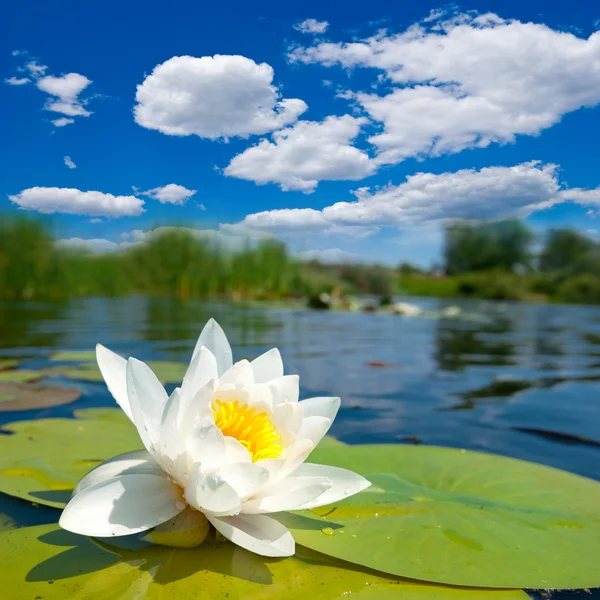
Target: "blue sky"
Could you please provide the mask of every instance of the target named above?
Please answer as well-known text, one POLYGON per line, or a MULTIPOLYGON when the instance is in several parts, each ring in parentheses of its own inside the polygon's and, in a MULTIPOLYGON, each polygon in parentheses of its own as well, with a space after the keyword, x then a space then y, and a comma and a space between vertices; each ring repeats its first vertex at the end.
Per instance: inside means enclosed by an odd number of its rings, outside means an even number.
POLYGON ((0 212, 27 210, 47 214, 65 245, 86 245, 97 250, 116 250, 141 241, 151 229, 169 224, 208 231, 228 244, 272 234, 288 242, 295 251, 331 258, 350 256, 393 263, 406 259, 426 265, 439 259, 442 224, 449 219, 524 217, 541 234, 550 227, 568 225, 596 235, 600 227, 600 178, 596 148, 600 118, 600 5, 590 0, 574 2, 495 1, 450 5, 435 3, 344 2, 304 2, 297 7, 277 2, 201 4, 197 2, 101 2, 17 2, 0 9, 0 109, 4 116, 0 124, 0 212))

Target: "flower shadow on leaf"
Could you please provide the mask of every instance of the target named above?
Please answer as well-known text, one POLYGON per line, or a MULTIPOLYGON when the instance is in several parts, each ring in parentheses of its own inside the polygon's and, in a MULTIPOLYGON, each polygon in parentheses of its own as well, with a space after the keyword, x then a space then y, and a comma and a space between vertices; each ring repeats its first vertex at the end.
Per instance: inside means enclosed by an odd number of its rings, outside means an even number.
MULTIPOLYGON (((63 530, 56 530, 38 536, 39 542, 53 546, 66 547, 65 551, 51 557, 38 564, 29 571, 26 578, 27 582, 54 581, 99 572, 115 566, 126 565, 131 569, 138 567, 140 577, 144 572, 150 574, 154 584, 163 585, 184 579, 203 571, 219 574, 258 584, 266 585, 272 583, 272 575, 267 565, 280 559, 266 559, 241 549, 230 543, 218 544, 213 537, 197 548, 191 549, 170 548, 156 545, 145 545, 140 547, 141 542, 133 537, 119 538, 119 542, 131 547, 118 547, 114 545, 115 537, 109 541, 83 537, 63 530)), ((111 577, 108 570, 106 576, 111 577)))

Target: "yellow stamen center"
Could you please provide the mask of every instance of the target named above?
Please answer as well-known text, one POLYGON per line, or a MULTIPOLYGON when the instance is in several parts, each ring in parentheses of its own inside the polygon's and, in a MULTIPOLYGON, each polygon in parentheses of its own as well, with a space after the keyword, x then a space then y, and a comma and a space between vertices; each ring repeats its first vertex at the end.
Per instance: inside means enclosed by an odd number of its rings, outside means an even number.
POLYGON ((270 458, 279 458, 283 450, 281 443, 281 438, 277 433, 276 428, 270 419, 267 413, 258 411, 254 408, 249 408, 248 404, 241 404, 236 400, 227 402, 216 399, 213 403, 212 408, 216 426, 222 431, 223 435, 237 439, 250 452, 253 462, 270 458))

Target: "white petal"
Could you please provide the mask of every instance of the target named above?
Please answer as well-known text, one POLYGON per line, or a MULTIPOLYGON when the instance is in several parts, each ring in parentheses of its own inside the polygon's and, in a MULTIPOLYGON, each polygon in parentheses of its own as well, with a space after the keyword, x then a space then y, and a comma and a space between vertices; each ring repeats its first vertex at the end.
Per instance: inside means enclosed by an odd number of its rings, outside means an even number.
POLYGON ((297 435, 297 439, 309 439, 315 447, 330 428, 331 421, 328 417, 315 416, 305 417, 297 435))
POLYGON ((221 478, 231 486, 242 500, 255 494, 266 484, 269 478, 269 470, 252 463, 239 463, 223 466, 214 474, 221 478))
POLYGON ((128 395, 134 422, 144 445, 150 452, 154 452, 154 445, 159 439, 162 416, 168 397, 166 392, 154 373, 146 364, 134 358, 130 358, 127 362, 127 369, 126 374, 128 395))
POLYGON ((188 456, 191 463, 202 463, 202 469, 206 472, 217 468, 226 460, 224 436, 219 428, 209 421, 203 421, 196 425, 186 441, 186 447, 188 456))
POLYGON ((306 509, 329 504, 336 502, 360 492, 372 485, 368 480, 353 472, 345 469, 317 464, 304 463, 297 468, 292 477, 326 477, 332 484, 330 488, 320 496, 298 508, 300 509, 306 509))
POLYGON ((259 384, 255 383, 250 385, 245 386, 243 390, 235 390, 234 394, 243 391, 247 398, 247 402, 250 407, 255 407, 259 410, 267 410, 271 412, 273 408, 273 396, 271 388, 267 384, 261 383, 259 384))
POLYGON ((221 375, 231 367, 233 363, 231 347, 223 330, 212 317, 207 323, 203 329, 196 344, 193 355, 200 351, 201 347, 203 346, 210 350, 215 357, 217 362, 218 374, 221 375))
POLYGON ((276 473, 272 473, 271 478, 274 482, 284 478, 296 470, 306 459, 314 449, 314 445, 309 439, 299 439, 290 447, 286 451, 284 463, 276 473))
POLYGON ((224 384, 232 384, 238 387, 242 387, 254 384, 254 372, 249 362, 245 359, 236 363, 222 375, 219 380, 219 385, 224 384))
POLYGON ((260 494, 258 498, 250 500, 242 505, 242 513, 246 514, 269 513, 296 510, 319 498, 333 485, 327 477, 300 477, 290 476, 280 481, 266 491, 260 494))
POLYGON ((180 406, 178 418, 178 426, 182 439, 186 439, 195 426, 202 421, 208 420, 212 422, 213 418, 211 403, 215 388, 215 382, 211 380, 193 396, 191 402, 187 402, 185 407, 180 406))
POLYGON ((274 407, 273 414, 274 423, 277 429, 278 434, 282 437, 283 442, 285 446, 289 446, 294 442, 302 424, 304 413, 302 407, 302 403, 292 402, 279 404, 274 407))
POLYGON ((199 351, 194 355, 184 377, 181 388, 181 416, 179 422, 186 415, 193 400, 197 392, 203 388, 209 381, 218 379, 217 366, 217 359, 210 350, 205 347, 201 347, 199 351))
POLYGON ((282 359, 279 351, 276 347, 255 358, 251 363, 254 373, 254 379, 256 383, 265 383, 276 378, 282 377, 284 373, 284 369, 282 359))
POLYGON ((273 403, 276 404, 284 402, 297 402, 299 398, 299 379, 298 375, 287 375, 269 381, 269 386, 271 387, 273 394, 273 403))
POLYGON ((239 496, 231 485, 216 473, 203 474, 201 465, 197 464, 193 470, 185 489, 185 497, 189 504, 198 510, 205 513, 208 518, 209 514, 214 516, 233 515, 238 514, 241 508, 241 501, 239 496))
POLYGON ((97 362, 108 389, 118 404, 128 417, 133 421, 132 412, 129 403, 126 380, 126 370, 127 360, 101 345, 97 343, 96 351, 97 362))
POLYGON ((293 556, 295 549, 295 544, 292 535, 281 523, 265 515, 239 515, 234 517, 219 518, 207 517, 213 526, 225 537, 234 543, 250 551, 264 556, 275 557, 293 556))
POLYGON ((225 451, 228 463, 247 463, 252 462, 252 458, 248 449, 240 443, 237 439, 227 436, 224 437, 225 451))
POLYGON ((149 453, 145 450, 139 450, 131 452, 125 453, 112 458, 98 465, 84 476, 78 483, 73 491, 74 496, 90 486, 115 477, 125 472, 130 473, 141 473, 162 475, 162 471, 160 467, 149 453))
POLYGON ((177 420, 180 409, 180 388, 176 388, 169 398, 164 409, 160 426, 159 438, 155 445, 155 448, 159 456, 157 457, 162 467, 174 478, 180 482, 185 480, 187 476, 187 463, 185 455, 186 450, 185 441, 178 426, 177 420))
POLYGON ((59 525, 66 530, 83 535, 102 537, 125 535, 141 532, 151 528, 172 518, 185 508, 178 489, 165 474, 147 474, 125 474, 91 485, 78 494, 70 501, 60 517, 59 525))
POLYGON ((301 403, 304 409, 304 417, 319 416, 329 418, 332 423, 335 418, 340 407, 341 399, 338 397, 317 397, 304 400, 301 403))

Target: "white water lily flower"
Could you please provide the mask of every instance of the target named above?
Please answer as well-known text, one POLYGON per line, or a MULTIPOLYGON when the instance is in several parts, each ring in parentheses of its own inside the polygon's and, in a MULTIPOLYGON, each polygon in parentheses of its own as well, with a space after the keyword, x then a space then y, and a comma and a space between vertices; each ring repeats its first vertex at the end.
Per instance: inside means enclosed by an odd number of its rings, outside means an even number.
POLYGON ((284 375, 280 351, 272 349, 251 362, 243 360, 233 364, 230 345, 221 327, 212 318, 202 331, 181 386, 169 396, 148 365, 133 358, 126 360, 102 346, 97 345, 97 360, 108 388, 119 405, 136 426, 145 449, 118 456, 96 467, 81 480, 60 519, 62 528, 80 534, 99 537, 126 535, 154 529, 149 539, 168 545, 192 546, 201 543, 208 530, 206 519, 225 537, 250 551, 267 556, 288 556, 294 553, 294 541, 290 532, 268 513, 312 508, 336 502, 368 487, 370 483, 359 475, 343 469, 303 463, 328 430, 339 408, 340 398, 319 397, 299 402, 299 383, 297 375, 284 375), (182 541, 177 532, 191 527, 193 532, 182 541))

